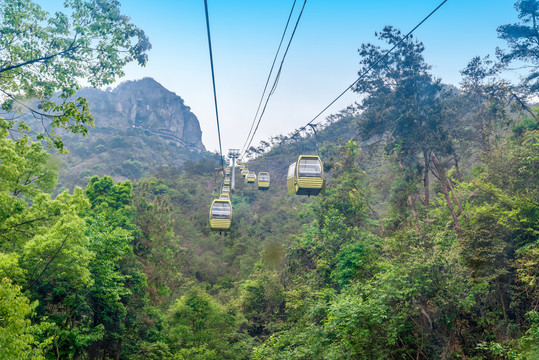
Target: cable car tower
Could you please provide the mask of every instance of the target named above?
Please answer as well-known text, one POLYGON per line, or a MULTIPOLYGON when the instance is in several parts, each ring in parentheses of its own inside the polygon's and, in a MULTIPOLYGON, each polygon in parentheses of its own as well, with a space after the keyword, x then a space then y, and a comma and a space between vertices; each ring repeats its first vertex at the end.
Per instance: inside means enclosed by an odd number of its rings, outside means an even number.
POLYGON ((228 157, 232 160, 232 169, 231 182, 230 187, 231 185, 231 190, 234 190, 235 188, 235 175, 236 163, 236 159, 239 158, 240 154, 240 150, 238 149, 229 149, 228 157))

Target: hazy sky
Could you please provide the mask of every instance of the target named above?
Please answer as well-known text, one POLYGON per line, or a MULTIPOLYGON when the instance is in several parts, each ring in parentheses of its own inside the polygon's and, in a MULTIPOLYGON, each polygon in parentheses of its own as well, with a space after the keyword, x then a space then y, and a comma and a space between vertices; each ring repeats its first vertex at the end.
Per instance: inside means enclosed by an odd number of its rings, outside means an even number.
MULTIPOLYGON (((377 42, 374 33, 390 24, 406 33, 437 6, 442 0, 308 0, 297 31, 286 59, 277 89, 271 98, 253 145, 273 135, 288 133, 304 125, 357 78, 359 57, 357 51, 363 42, 377 42)), ((208 0, 223 151, 232 148, 242 148, 257 108, 259 100, 293 0, 208 0)), ((147 33, 153 48, 149 54, 149 63, 144 69, 130 64, 122 81, 151 77, 181 97, 199 119, 203 133, 203 142, 208 150, 217 150, 218 146, 203 0, 121 0, 123 13, 131 17, 133 22, 147 33)), ((450 0, 413 34, 425 44, 425 60, 432 65, 432 73, 446 83, 458 85, 460 81, 460 71, 473 56, 493 54, 495 47, 505 45, 497 36, 496 29, 499 25, 518 21, 513 0, 450 0)), ((358 99, 358 94, 350 92, 328 110, 321 119, 351 104, 358 99)), ((295 18, 304 0, 297 0, 295 18)))

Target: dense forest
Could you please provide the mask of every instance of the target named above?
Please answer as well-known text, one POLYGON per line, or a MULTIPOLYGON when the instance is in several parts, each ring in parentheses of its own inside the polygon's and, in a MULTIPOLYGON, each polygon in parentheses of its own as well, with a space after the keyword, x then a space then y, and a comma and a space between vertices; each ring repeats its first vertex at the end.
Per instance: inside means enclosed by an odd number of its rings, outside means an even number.
POLYGON ((262 192, 239 177, 231 198, 234 214, 230 233, 210 232, 208 210, 222 179, 219 155, 206 154, 185 162, 182 167, 162 166, 147 176, 117 183, 111 176, 87 174, 85 187, 57 188, 59 169, 53 153, 68 151, 61 136, 81 136, 91 131, 93 120, 86 99, 73 97, 81 87, 81 78, 96 87, 112 84, 129 62, 145 65, 150 44, 143 31, 122 14, 116 1, 90 0, 66 1, 69 12, 49 15, 31 0, 7 0, 0 2, 0 90, 3 95, 0 122, 0 359, 306 359, 539 359, 539 109, 533 106, 539 83, 539 0, 518 0, 515 5, 517 24, 500 24, 497 35, 506 41, 506 49, 493 49, 492 57, 474 57, 463 70, 459 87, 447 85, 431 74, 422 43, 389 25, 375 35, 385 46, 363 43, 359 50, 359 71, 373 68, 354 88, 359 102, 318 126, 316 135, 304 129, 276 136, 250 149, 249 170, 271 172, 271 189, 262 192), (326 192, 316 197, 286 195, 286 168, 302 153, 319 153, 324 163, 326 192), (526 65, 523 81, 515 85, 504 79, 504 70, 516 63, 526 65), (30 113, 43 127, 32 128, 22 119, 30 113))

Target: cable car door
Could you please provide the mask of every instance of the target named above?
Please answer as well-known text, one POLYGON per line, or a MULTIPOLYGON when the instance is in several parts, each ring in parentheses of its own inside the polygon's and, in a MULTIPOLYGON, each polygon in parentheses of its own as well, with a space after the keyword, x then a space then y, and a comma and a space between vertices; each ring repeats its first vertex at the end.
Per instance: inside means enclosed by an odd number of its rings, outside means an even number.
POLYGON ((295 194, 296 191, 295 186, 295 175, 296 163, 294 162, 289 166, 287 176, 287 190, 289 195, 295 194))

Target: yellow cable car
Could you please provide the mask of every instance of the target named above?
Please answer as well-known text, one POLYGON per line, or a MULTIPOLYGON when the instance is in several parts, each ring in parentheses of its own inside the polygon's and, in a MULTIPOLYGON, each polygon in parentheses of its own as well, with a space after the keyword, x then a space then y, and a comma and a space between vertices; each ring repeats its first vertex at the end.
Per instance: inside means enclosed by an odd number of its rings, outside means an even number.
POLYGON ((230 200, 220 199, 214 199, 211 205, 210 209, 209 218, 211 230, 220 231, 227 231, 230 229, 232 217, 232 206, 230 200))
POLYGON ((323 168, 321 159, 315 155, 300 155, 297 162, 293 163, 289 167, 287 178, 287 186, 288 194, 305 195, 317 195, 320 193, 324 186, 323 168))
POLYGON ((257 180, 258 178, 258 189, 261 190, 266 190, 269 188, 270 182, 270 176, 268 172, 259 172, 258 175, 257 180))
POLYGON ((241 175, 244 177, 249 174, 249 170, 245 168, 241 170, 241 175))
POLYGON ((245 183, 255 183, 256 181, 256 174, 253 172, 249 172, 245 177, 245 183))
POLYGON ((223 182, 225 186, 226 185, 230 185, 231 180, 230 177, 225 177, 223 182))
POLYGON ((221 193, 228 193, 226 194, 230 193, 230 186, 226 185, 224 185, 223 184, 221 193))
POLYGON ((231 174, 231 170, 230 167, 226 167, 228 168, 225 168, 225 175, 230 175, 231 174))

